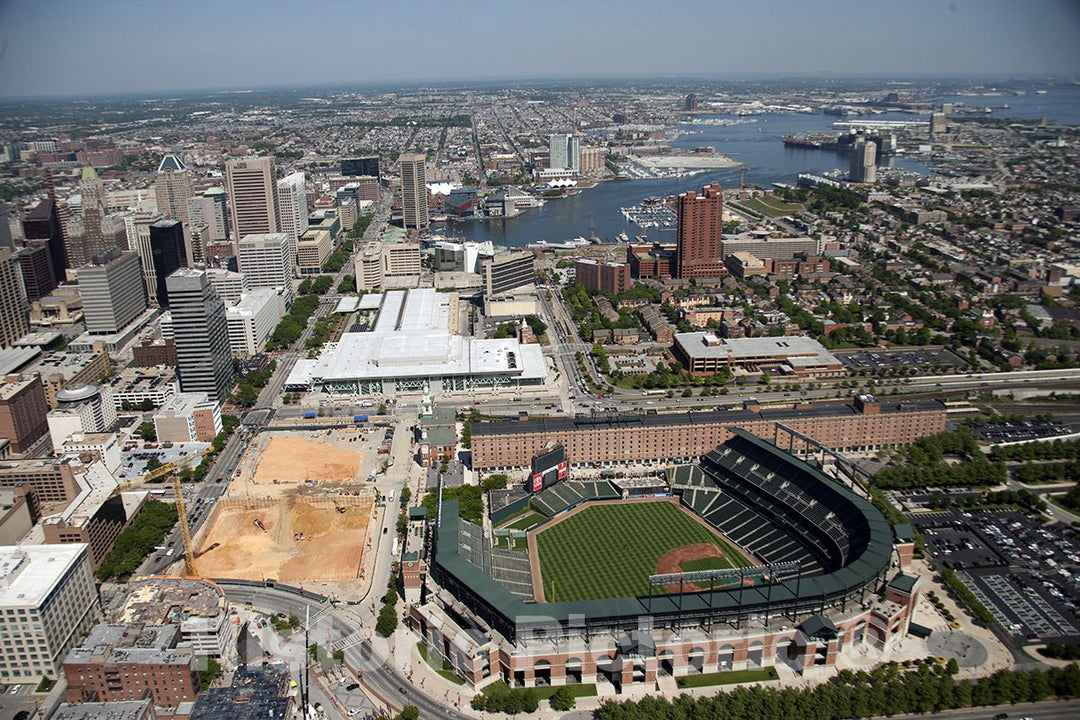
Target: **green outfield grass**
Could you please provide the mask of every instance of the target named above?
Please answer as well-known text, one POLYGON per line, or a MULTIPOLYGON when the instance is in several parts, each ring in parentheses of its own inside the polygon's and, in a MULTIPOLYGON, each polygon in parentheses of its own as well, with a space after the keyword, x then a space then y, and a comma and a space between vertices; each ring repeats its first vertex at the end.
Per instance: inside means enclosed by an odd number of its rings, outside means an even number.
POLYGON ((541 530, 535 535, 546 600, 551 601, 551 582, 555 583, 554 601, 569 601, 648 594, 648 577, 655 573, 657 562, 665 553, 685 545, 711 543, 723 550, 724 558, 711 559, 712 567, 730 567, 747 565, 745 558, 719 537, 673 503, 662 501, 641 503, 607 503, 590 505, 578 513, 541 530), (727 561, 720 566, 716 560, 727 561))

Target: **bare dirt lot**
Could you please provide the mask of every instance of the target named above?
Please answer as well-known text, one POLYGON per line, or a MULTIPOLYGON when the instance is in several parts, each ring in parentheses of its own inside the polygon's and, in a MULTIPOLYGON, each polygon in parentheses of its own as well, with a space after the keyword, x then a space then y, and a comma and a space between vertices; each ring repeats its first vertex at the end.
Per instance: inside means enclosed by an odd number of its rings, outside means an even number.
POLYGON ((224 497, 217 503, 207 528, 197 537, 198 571, 205 576, 261 580, 269 577, 284 581, 326 580, 353 581, 359 574, 375 495, 363 476, 374 455, 363 448, 361 433, 336 430, 329 434, 321 432, 262 433, 250 444, 224 497))
POLYGON ((318 484, 328 483, 353 482, 359 479, 364 454, 309 439, 297 437, 273 437, 261 453, 252 481, 256 484, 287 483, 300 483, 312 478, 318 484))
POLYGON ((274 500, 222 499, 210 527, 199 547, 198 567, 200 574, 210 577, 224 577, 259 580, 273 578, 285 581, 324 580, 351 580, 358 577, 373 500, 370 494, 362 496, 330 496, 320 493, 303 494, 298 488, 274 500), (254 523, 257 518, 262 524, 263 530, 254 523), (337 507, 344 507, 345 513, 338 512, 337 507))

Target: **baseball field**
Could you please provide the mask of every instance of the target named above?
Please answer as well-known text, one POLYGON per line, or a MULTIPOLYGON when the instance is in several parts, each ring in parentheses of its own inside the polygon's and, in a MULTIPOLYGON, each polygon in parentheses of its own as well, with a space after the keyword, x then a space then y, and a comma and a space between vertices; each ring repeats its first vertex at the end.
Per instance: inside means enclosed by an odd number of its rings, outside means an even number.
POLYGON ((647 594, 649 575, 696 569, 738 567, 753 564, 749 557, 673 499, 651 499, 640 501, 618 501, 587 504, 531 534, 529 540, 537 599, 546 602, 584 600, 647 594))

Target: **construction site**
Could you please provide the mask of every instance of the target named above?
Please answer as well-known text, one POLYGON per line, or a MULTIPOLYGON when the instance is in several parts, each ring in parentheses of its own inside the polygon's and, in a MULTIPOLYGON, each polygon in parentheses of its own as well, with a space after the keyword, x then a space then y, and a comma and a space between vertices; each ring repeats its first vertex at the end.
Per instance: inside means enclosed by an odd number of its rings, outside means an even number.
POLYGON ((375 493, 367 481, 375 463, 374 452, 367 450, 364 430, 335 430, 331 435, 293 432, 262 433, 252 441, 227 489, 194 541, 200 576, 264 580, 270 578, 288 582, 317 580, 346 581, 361 577, 363 556, 369 540, 367 530, 373 513, 375 493))

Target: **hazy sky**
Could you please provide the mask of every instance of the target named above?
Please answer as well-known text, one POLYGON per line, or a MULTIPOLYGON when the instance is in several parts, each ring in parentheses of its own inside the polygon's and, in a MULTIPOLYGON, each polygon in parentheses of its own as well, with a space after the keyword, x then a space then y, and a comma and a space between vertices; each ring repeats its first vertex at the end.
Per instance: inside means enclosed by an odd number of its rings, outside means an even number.
POLYGON ((0 0, 0 96, 67 95, 323 83, 376 83, 415 80, 701 74, 986 74, 995 75, 1062 73, 1080 75, 1080 0, 483 0, 353 0, 0 0))

